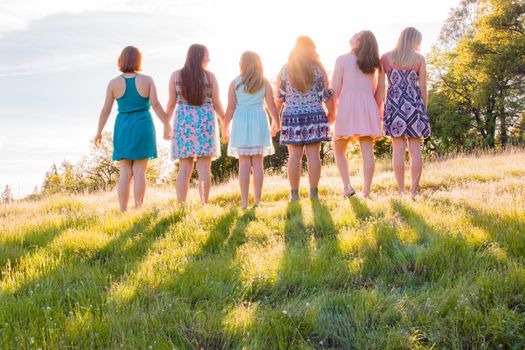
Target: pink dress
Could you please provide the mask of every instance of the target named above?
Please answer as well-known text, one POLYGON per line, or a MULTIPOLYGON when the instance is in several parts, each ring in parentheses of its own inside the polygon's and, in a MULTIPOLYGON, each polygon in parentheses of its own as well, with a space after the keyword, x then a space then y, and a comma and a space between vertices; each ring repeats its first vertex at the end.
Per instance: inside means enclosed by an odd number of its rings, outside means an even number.
POLYGON ((357 56, 353 53, 348 53, 337 58, 334 70, 331 84, 335 94, 337 109, 337 118, 335 122, 334 140, 347 138, 356 139, 367 136, 376 139, 382 138, 380 115, 374 96, 377 85, 375 74, 366 74, 361 71, 357 64, 357 56))

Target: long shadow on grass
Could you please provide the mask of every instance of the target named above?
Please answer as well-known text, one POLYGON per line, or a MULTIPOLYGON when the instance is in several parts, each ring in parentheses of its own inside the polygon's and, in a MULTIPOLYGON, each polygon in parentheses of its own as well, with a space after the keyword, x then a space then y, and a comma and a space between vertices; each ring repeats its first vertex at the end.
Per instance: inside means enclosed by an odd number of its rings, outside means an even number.
POLYGON ((494 242, 501 244, 512 256, 520 258, 525 256, 525 222, 523 213, 521 216, 516 212, 514 216, 504 215, 499 215, 493 212, 475 208, 464 201, 456 202, 446 199, 434 200, 439 206, 452 207, 460 211, 464 211, 467 215, 468 219, 473 226, 480 228, 486 232, 494 242))
MULTIPOLYGON (((107 294, 113 282, 124 279, 127 274, 135 270, 156 240, 165 235, 170 226, 180 221, 183 215, 183 211, 177 211, 165 217, 158 219, 158 213, 155 211, 141 216, 125 231, 92 256, 86 257, 81 254, 70 257, 63 264, 46 269, 44 273, 35 278, 31 278, 23 282, 19 287, 12 291, 4 293, 0 296, 0 304, 6 305, 2 314, 10 325, 10 330, 4 330, 4 334, 9 332, 15 336, 27 336, 22 332, 30 325, 46 319, 50 310, 57 310, 53 317, 56 323, 67 323, 67 316, 64 311, 71 308, 90 309, 94 318, 104 318, 107 313, 107 294), (21 309, 19 305, 26 305, 34 302, 38 300, 37 308, 21 309), (24 314, 25 310, 31 314, 24 314)), ((100 321, 97 325, 99 334, 111 334, 111 323, 100 321)), ((54 332, 48 328, 47 323, 43 322, 47 326, 42 328, 40 334, 44 337, 49 337, 48 332, 54 332)), ((108 347, 108 343, 101 339, 91 339, 100 343, 100 347, 108 347)), ((121 344, 126 339, 118 339, 121 344)), ((84 324, 84 328, 88 328, 89 324, 84 324)), ((70 343, 74 344, 76 340, 72 339, 70 343)), ((63 334, 65 338, 71 335, 63 334)))
POLYGON ((358 198, 354 196, 349 199, 349 201, 352 206, 354 213, 358 220, 362 221, 366 221, 372 217, 372 213, 369 207, 362 201, 358 198))
MULTIPOLYGON (((158 302, 158 297, 162 294, 162 300, 172 300, 181 317, 175 327, 165 324, 160 324, 154 331, 165 343, 176 347, 202 349, 223 349, 234 348, 238 340, 223 331, 223 323, 230 309, 235 306, 246 297, 240 276, 240 270, 235 261, 238 249, 245 241, 245 231, 248 224, 255 219, 255 210, 247 210, 240 217, 237 208, 231 208, 224 214, 216 219, 207 239, 189 259, 180 273, 174 273, 172 277, 156 287, 152 290, 147 288, 139 292, 134 299, 129 301, 128 305, 135 303, 141 303, 141 309, 148 308, 149 303, 153 304, 158 302)), ((168 322, 174 321, 165 315, 156 315, 160 318, 167 318, 168 322)))
POLYGON ((436 281, 442 279, 447 280, 455 278, 467 273, 481 269, 494 267, 497 261, 489 256, 481 254, 458 232, 439 231, 428 224, 423 216, 405 204, 399 201, 394 201, 393 206, 394 210, 399 213, 403 220, 415 230, 419 236, 417 258, 415 260, 414 249, 410 255, 412 258, 408 267, 408 271, 416 275, 414 276, 422 281, 436 281))
POLYGON ((30 228, 27 232, 24 232, 20 238, 13 238, 2 242, 0 258, 0 280, 4 278, 4 275, 8 270, 15 271, 20 262, 37 253, 40 249, 45 249, 46 246, 52 242, 54 238, 59 236, 68 229, 75 228, 82 226, 87 226, 94 222, 96 218, 92 215, 87 217, 76 217, 61 221, 58 223, 49 223, 30 228))
POLYGON ((341 320, 336 320, 327 308, 322 307, 319 313, 312 319, 313 313, 307 316, 308 302, 324 296, 344 292, 351 286, 353 279, 341 250, 338 238, 338 231, 329 208, 322 201, 312 200, 311 205, 313 224, 307 224, 304 219, 301 202, 290 202, 287 208, 284 229, 284 249, 276 282, 271 288, 261 291, 266 294, 257 296, 260 303, 256 314, 257 324, 251 332, 256 333, 258 339, 266 339, 263 347, 284 349, 309 348, 316 344, 323 344, 322 348, 344 348, 341 342, 328 328, 332 329, 341 320))

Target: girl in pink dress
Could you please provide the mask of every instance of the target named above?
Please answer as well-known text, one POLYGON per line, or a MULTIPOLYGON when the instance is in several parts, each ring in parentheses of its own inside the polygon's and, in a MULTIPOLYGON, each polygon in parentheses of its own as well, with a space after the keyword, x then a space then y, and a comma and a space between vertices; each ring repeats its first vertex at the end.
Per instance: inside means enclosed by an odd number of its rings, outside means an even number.
POLYGON ((368 199, 375 166, 374 162, 373 141, 382 137, 379 108, 380 103, 376 102, 377 78, 381 67, 376 39, 373 33, 369 31, 361 31, 353 36, 350 41, 351 52, 337 58, 332 79, 332 87, 334 91, 337 104, 334 138, 335 159, 344 185, 343 194, 349 197, 357 193, 350 184, 349 165, 346 156, 347 147, 350 142, 355 140, 359 141, 363 162, 363 196, 368 199))

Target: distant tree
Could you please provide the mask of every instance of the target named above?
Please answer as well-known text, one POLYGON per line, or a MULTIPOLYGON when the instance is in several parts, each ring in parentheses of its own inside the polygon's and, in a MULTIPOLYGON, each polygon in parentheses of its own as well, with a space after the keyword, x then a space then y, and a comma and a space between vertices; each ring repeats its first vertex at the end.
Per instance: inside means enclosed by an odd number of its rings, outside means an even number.
POLYGON ((62 191, 69 193, 74 193, 78 192, 79 188, 74 172, 74 168, 73 164, 68 161, 64 160, 61 165, 61 169, 62 175, 61 173, 62 183, 62 191))
POLYGON ((12 191, 10 186, 8 185, 6 185, 2 193, 1 198, 0 198, 3 204, 10 204, 13 200, 12 191))
POLYGON ((102 190, 106 191, 111 189, 117 184, 119 173, 119 169, 117 163, 113 162, 112 158, 113 148, 112 134, 109 132, 104 132, 103 134, 101 147, 96 147, 93 143, 91 146, 91 156, 82 160, 83 165, 84 174, 89 181, 89 186, 91 191, 102 190))
POLYGON ((42 192, 47 195, 54 194, 62 191, 62 178, 58 170, 57 166, 53 163, 51 167, 46 173, 43 185, 42 186, 42 192))

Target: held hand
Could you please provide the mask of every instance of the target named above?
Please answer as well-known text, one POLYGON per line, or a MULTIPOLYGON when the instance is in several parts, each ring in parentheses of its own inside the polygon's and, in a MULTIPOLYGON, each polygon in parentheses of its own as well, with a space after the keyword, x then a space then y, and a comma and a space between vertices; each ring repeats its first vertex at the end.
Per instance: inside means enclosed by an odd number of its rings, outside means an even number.
POLYGON ((274 137, 281 129, 280 122, 278 121, 272 121, 271 126, 270 128, 272 137, 274 137))
POLYGON ((102 143, 102 135, 99 133, 98 132, 93 141, 96 147, 100 147, 102 143))
POLYGON ((336 119, 336 115, 334 114, 329 114, 331 113, 327 114, 327 118, 330 125, 334 124, 334 123, 336 119))
POLYGON ((229 128, 224 126, 224 123, 222 129, 222 130, 221 134, 222 132, 222 138, 224 142, 228 142, 229 140, 230 135, 229 134, 229 128))
POLYGON ((165 123, 167 124, 164 124, 164 130, 163 135, 165 140, 169 140, 171 139, 171 135, 172 131, 171 126, 169 123, 165 123))

